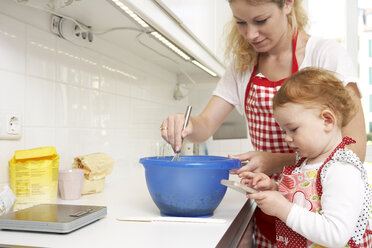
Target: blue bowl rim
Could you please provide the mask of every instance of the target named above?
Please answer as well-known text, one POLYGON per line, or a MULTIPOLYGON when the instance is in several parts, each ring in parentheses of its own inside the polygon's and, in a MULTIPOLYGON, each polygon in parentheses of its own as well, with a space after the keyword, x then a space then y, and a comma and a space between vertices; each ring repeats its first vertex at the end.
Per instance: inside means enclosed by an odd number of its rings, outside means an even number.
POLYGON ((146 157, 140 158, 139 162, 144 165, 145 169, 148 166, 156 166, 178 168, 188 168, 211 169, 236 169, 241 168, 241 161, 238 159, 219 156, 197 155, 199 156, 180 156, 180 161, 170 161, 174 157, 170 156, 159 157, 155 156, 151 157, 146 157))

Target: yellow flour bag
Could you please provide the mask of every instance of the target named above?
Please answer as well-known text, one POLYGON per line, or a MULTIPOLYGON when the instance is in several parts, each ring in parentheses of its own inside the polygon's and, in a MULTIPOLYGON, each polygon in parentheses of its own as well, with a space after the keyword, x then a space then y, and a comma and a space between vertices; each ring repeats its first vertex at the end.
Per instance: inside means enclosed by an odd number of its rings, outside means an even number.
POLYGON ((40 203, 52 203, 56 202, 58 190, 58 177, 59 157, 54 147, 41 147, 32 149, 15 151, 15 155, 9 162, 9 167, 10 185, 13 192, 16 196, 16 201, 14 206, 14 210, 19 210, 40 203))

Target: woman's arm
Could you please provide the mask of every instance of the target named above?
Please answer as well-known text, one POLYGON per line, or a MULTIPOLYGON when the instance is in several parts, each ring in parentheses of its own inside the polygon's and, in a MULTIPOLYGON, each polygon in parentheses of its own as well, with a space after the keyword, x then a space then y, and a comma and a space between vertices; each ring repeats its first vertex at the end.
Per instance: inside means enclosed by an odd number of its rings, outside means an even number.
POLYGON ((237 176, 242 177, 245 175, 241 173, 248 171, 257 172, 262 172, 268 175, 272 175, 274 173, 278 173, 282 172, 284 165, 291 165, 296 163, 296 157, 294 153, 275 153, 255 151, 251 151, 246 153, 235 155, 229 155, 229 157, 241 159, 239 160, 244 161, 248 161, 247 165, 246 165, 241 168, 236 170, 232 170, 231 172, 239 175, 237 176))
POLYGON ((357 107, 357 111, 356 115, 350 122, 347 126, 343 127, 342 132, 343 136, 348 136, 356 140, 356 144, 353 144, 347 147, 352 150, 357 154, 361 161, 364 162, 366 153, 366 135, 365 122, 364 115, 361 103, 361 99, 356 83, 350 83, 346 86, 357 107))
POLYGON ((203 111, 200 115, 191 117, 192 125, 192 130, 187 129, 183 132, 184 136, 190 141, 196 143, 200 143, 204 141, 213 135, 230 113, 233 110, 234 106, 223 99, 217 96, 213 96, 203 111))
POLYGON ((191 116, 187 127, 182 131, 183 125, 185 120, 184 118, 184 114, 177 114, 168 116, 162 123, 162 127, 167 127, 167 129, 162 130, 161 135, 167 142, 171 144, 172 148, 177 151, 181 150, 182 138, 185 138, 190 141, 194 143, 200 143, 206 140, 214 134, 214 133, 226 118, 231 111, 233 110, 234 106, 223 99, 213 95, 211 99, 201 114, 196 116, 191 116))

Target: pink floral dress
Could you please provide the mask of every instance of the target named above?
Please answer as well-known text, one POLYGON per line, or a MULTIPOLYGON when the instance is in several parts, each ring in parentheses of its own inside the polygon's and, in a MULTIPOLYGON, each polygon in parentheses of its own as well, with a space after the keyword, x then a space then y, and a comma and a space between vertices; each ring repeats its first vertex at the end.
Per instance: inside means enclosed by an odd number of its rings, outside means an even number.
MULTIPOLYGON (((300 159, 296 165, 286 166, 283 171, 282 178, 279 184, 279 190, 289 201, 305 208, 312 212, 317 212, 322 215, 321 201, 322 193, 322 187, 321 180, 325 175, 328 168, 337 161, 347 162, 353 164, 362 172, 362 176, 365 183, 366 196, 363 205, 363 211, 360 215, 358 221, 360 224, 355 230, 355 234, 344 247, 372 247, 372 232, 369 228, 368 221, 369 212, 371 201, 371 190, 368 183, 366 172, 360 160, 352 151, 344 149, 346 145, 356 142, 346 136, 341 143, 340 143, 318 170, 303 172, 296 172, 300 165, 304 162, 305 158, 300 159)), ((276 239, 278 247, 323 247, 316 244, 297 233, 290 228, 283 222, 276 218, 276 239)))

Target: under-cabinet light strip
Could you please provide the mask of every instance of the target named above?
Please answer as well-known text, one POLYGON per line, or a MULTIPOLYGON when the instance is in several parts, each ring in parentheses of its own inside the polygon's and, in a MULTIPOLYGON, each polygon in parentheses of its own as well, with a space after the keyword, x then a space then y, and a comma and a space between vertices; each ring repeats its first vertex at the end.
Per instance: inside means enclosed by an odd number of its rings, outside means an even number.
MULTIPOLYGON (((153 31, 149 33, 152 35, 160 41, 174 52, 187 61, 190 61, 197 66, 208 73, 216 78, 217 74, 199 62, 197 60, 193 59, 179 48, 158 32, 157 31, 153 31)), ((125 5, 119 0, 110 0, 114 3, 130 16, 130 17, 138 23, 144 28, 150 28, 150 25, 149 25, 136 14, 125 5)))
POLYGON ((136 14, 125 5, 119 0, 112 0, 115 4, 123 10, 133 19, 143 27, 145 28, 149 28, 149 25, 144 21, 136 14))
POLYGON ((160 41, 165 45, 187 61, 191 59, 190 56, 189 56, 172 43, 159 33, 156 31, 154 31, 150 33, 152 35, 160 41))
POLYGON ((213 76, 215 77, 218 75, 215 73, 211 70, 197 61, 198 60, 192 60, 191 62, 208 73, 213 76))

